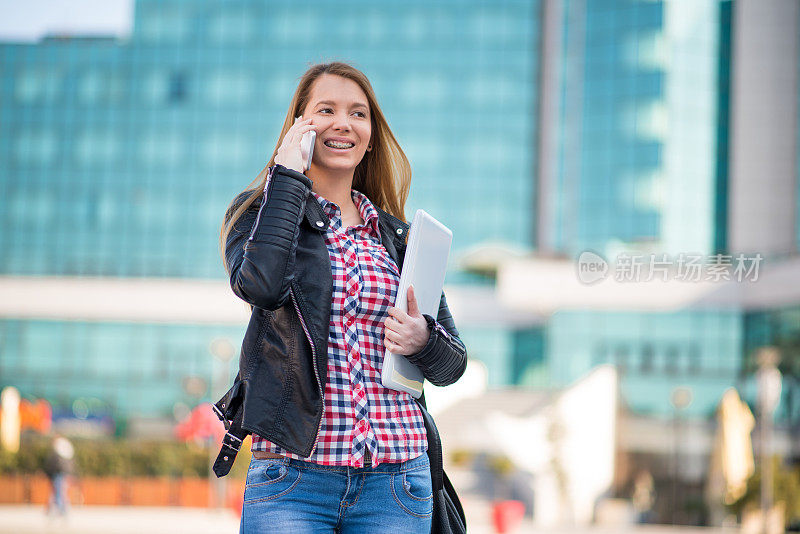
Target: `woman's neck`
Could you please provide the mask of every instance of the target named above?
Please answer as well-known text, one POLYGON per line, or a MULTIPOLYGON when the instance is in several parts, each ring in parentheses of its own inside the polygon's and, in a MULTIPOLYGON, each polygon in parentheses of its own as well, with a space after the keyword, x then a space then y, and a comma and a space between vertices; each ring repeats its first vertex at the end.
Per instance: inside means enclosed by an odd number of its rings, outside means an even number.
POLYGON ((332 174, 321 169, 315 167, 312 162, 312 166, 307 170, 306 174, 313 184, 312 189, 315 193, 336 204, 339 208, 341 212, 342 224, 346 227, 352 226, 363 223, 360 213, 352 198, 351 191, 353 179, 353 171, 345 172, 341 174, 332 174))
POLYGON ((312 188, 314 192, 332 202, 336 203, 342 211, 349 210, 349 205, 355 207, 352 202, 351 191, 353 179, 353 171, 337 174, 333 174, 322 169, 317 168, 313 165, 307 170, 306 174, 313 184, 312 188))

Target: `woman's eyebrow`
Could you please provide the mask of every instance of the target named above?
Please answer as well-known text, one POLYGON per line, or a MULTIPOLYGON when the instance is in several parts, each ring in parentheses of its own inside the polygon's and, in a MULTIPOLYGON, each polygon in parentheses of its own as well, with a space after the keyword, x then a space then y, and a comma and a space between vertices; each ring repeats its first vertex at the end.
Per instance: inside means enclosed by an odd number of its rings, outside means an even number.
MULTIPOLYGON (((351 104, 350 108, 358 107, 362 107, 368 109, 368 105, 358 102, 356 102, 351 104)), ((316 105, 324 104, 329 105, 336 105, 336 103, 332 101, 328 101, 326 100, 324 101, 318 101, 316 105)))

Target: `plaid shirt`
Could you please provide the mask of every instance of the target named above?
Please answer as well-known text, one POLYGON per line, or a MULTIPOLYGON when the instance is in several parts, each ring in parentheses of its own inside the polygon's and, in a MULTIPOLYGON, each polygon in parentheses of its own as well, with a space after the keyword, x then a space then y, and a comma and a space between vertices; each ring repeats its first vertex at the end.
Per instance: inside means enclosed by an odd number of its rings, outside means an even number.
POLYGON ((328 465, 363 467, 365 450, 369 449, 373 467, 384 462, 400 462, 415 458, 427 450, 427 441, 424 423, 419 407, 409 394, 385 388, 381 383, 381 372, 384 352, 383 331, 388 308, 393 306, 399 282, 399 270, 381 242, 377 212, 367 197, 352 189, 351 195, 364 223, 346 229, 342 227, 340 207, 313 192, 331 222, 325 235, 333 276, 333 291, 328 344, 328 379, 325 390, 323 415, 315 447, 308 459, 290 453, 257 435, 253 435, 252 450, 274 452, 293 458, 328 465))

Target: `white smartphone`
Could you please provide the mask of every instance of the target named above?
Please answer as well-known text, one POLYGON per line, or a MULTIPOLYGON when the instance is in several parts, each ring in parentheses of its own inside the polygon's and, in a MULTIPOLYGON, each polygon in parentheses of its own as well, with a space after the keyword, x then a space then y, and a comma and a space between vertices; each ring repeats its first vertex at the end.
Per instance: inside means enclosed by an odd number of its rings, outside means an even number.
MULTIPOLYGON (((300 145, 301 153, 303 160, 303 173, 310 167, 312 161, 316 136, 316 131, 311 130, 304 133, 301 139, 300 145)), ((297 118, 299 121, 300 117, 297 118)))

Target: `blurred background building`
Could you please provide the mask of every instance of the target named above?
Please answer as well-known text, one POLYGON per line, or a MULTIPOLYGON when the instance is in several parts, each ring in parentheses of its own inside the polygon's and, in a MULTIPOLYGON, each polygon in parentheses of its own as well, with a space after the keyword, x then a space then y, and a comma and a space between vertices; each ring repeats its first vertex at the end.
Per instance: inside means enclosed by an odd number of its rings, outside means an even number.
MULTIPOLYGON (((50 34, 35 43, 3 42, 0 52, 0 386, 15 385, 25 397, 51 400, 55 416, 98 423, 101 432, 142 432, 163 427, 224 390, 235 370, 248 310, 228 289, 218 247, 219 228, 227 204, 255 177, 272 154, 294 87, 309 64, 332 60, 350 61, 369 75, 389 123, 412 164, 414 178, 406 216, 423 207, 454 230, 446 291, 471 358, 485 366, 489 389, 520 387, 535 391, 565 388, 604 363, 616 366, 623 407, 641 421, 710 420, 727 387, 738 387, 747 401, 755 401, 755 350, 765 344, 780 347, 785 381, 776 421, 796 436, 800 406, 796 377, 800 360, 800 187, 799 143, 800 6, 792 0, 515 0, 382 4, 353 0, 330 9, 313 2, 136 0, 129 31, 122 35, 50 34), (678 307, 665 305, 646 287, 623 303, 613 296, 577 306, 570 286, 559 286, 566 272, 574 279, 579 254, 592 251, 610 262, 618 254, 762 255, 761 281, 696 285, 678 307)), ((696 457, 710 454, 710 446, 700 445, 696 457)))
MULTIPOLYGON (((257 175, 274 148, 290 98, 302 72, 313 62, 336 59, 352 61, 370 76, 391 125, 412 162, 415 179, 407 213, 424 207, 455 230, 454 263, 468 247, 496 239, 530 249, 533 239, 540 5, 534 2, 476 3, 463 11, 411 2, 387 10, 365 3, 350 3, 333 14, 321 12, 313 3, 227 2, 137 2, 129 37, 52 35, 32 44, 2 43, 2 216, 0 270, 8 282, 31 290, 18 296, 27 303, 35 293, 42 301, 19 318, 20 302, 6 301, 2 323, 1 385, 16 384, 24 394, 52 399, 58 408, 69 411, 85 402, 105 409, 116 418, 171 416, 176 403, 187 404, 212 397, 213 342, 225 345, 226 365, 237 366, 229 347, 239 347, 246 323, 245 305, 238 306, 239 315, 208 304, 201 324, 191 317, 187 298, 208 280, 217 280, 221 298, 232 301, 218 249, 219 228, 227 203, 257 175), (84 297, 54 304, 42 285, 52 281, 66 291, 89 276, 111 280, 112 286, 87 290, 84 297), (160 292, 164 279, 183 281, 185 290, 167 300, 160 292), (153 299, 125 310, 126 302, 145 294, 153 299)), ((512 358, 542 357, 538 336, 494 320, 486 324, 478 309, 475 319, 459 321, 474 357, 488 363, 494 385, 515 383, 512 358)), ((459 286, 490 286, 489 281, 454 268, 448 281, 459 286)))

